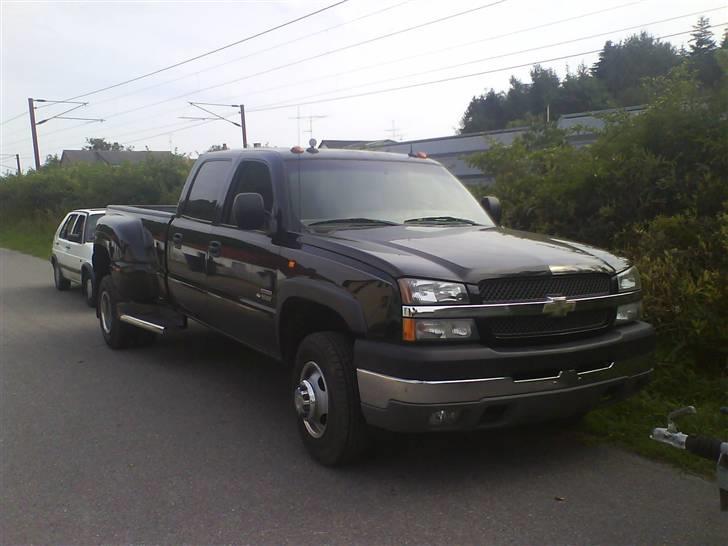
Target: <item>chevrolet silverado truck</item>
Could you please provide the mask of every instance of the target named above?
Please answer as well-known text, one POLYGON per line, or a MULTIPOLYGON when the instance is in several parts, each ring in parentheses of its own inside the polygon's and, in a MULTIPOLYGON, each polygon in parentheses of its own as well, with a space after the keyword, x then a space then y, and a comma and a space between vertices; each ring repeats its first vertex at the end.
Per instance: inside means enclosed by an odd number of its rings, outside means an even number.
POLYGON ((652 370, 653 328, 641 320, 641 289, 638 271, 624 259, 590 246, 500 227, 500 202, 491 196, 479 201, 441 165, 421 154, 404 155, 361 151, 321 150, 310 148, 240 150, 203 154, 193 166, 176 206, 145 207, 111 206, 97 224, 92 265, 98 285, 97 310, 102 336, 112 349, 148 343, 170 329, 184 327, 188 317, 292 367, 290 394, 304 445, 314 459, 329 466, 352 460, 366 449, 370 427, 413 432, 493 428, 549 420, 568 420, 598 406, 631 396, 649 382, 652 370))

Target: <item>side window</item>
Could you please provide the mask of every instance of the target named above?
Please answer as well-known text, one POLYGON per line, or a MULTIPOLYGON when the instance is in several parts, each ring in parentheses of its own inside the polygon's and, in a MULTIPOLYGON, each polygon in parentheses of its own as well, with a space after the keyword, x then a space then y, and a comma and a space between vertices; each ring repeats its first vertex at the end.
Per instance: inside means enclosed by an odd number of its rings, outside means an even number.
POLYGON ((227 161, 208 161, 201 166, 195 177, 184 208, 184 215, 202 220, 213 221, 217 205, 226 184, 231 162, 227 161))
POLYGON ((257 193, 261 195, 263 199, 265 210, 271 212, 273 201, 273 193, 270 173, 268 167, 263 163, 255 161, 242 162, 239 168, 226 202, 224 217, 223 223, 235 226, 236 222, 232 214, 232 205, 237 195, 241 193, 257 193))
POLYGON ((94 241, 95 237, 95 231, 96 225, 99 219, 103 215, 99 214, 89 215, 88 219, 86 223, 84 242, 90 242, 94 241))
POLYGON ((59 233, 59 238, 63 239, 68 240, 69 236, 69 233, 77 218, 76 214, 69 215, 59 233))
POLYGON ((68 240, 78 243, 81 243, 85 224, 86 216, 85 214, 80 214, 77 219, 70 231, 68 236, 68 240))

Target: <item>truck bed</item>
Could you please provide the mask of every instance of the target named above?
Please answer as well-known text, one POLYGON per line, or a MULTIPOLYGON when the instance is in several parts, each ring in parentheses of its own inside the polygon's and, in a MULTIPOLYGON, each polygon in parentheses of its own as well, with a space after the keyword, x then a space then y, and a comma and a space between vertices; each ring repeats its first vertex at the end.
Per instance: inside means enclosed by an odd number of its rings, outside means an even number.
POLYGON ((177 210, 177 205, 139 205, 135 206, 127 205, 111 205, 107 206, 107 213, 117 212, 143 216, 155 216, 169 218, 175 214, 177 210))

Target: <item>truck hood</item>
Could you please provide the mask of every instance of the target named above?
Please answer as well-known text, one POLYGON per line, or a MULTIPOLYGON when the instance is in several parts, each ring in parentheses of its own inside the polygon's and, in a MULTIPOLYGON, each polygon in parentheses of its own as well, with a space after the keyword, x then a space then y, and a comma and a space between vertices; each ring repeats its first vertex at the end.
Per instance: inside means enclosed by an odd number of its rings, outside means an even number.
POLYGON ((486 278, 530 274, 545 274, 587 271, 599 271, 614 273, 628 267, 628 262, 603 250, 576 243, 530 233, 500 228, 486 228, 479 226, 452 227, 432 226, 386 226, 366 229, 338 229, 305 237, 304 242, 357 260, 375 267, 395 277, 420 277, 476 283, 486 278))

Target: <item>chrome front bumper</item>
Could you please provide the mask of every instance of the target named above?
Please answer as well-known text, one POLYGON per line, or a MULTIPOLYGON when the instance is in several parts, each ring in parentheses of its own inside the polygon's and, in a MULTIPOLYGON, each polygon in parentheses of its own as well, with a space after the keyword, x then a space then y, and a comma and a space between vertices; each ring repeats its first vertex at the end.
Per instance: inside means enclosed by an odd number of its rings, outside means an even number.
POLYGON ((550 392, 608 382, 629 379, 652 371, 650 354, 618 362, 611 362, 607 366, 580 372, 570 369, 561 370, 556 376, 518 380, 508 377, 436 381, 421 381, 397 378, 361 369, 357 370, 360 398, 362 403, 376 408, 385 409, 392 402, 437 405, 477 402, 489 398, 550 392))

